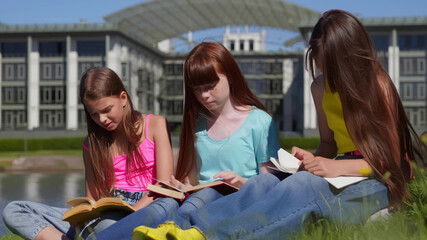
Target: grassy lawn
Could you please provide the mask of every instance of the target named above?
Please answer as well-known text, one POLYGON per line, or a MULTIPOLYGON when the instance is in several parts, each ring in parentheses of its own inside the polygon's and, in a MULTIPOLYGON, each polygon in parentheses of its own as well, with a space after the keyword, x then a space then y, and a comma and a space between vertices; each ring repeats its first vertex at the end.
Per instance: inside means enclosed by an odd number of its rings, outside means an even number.
MULTIPOLYGON (((427 171, 414 167, 414 179, 409 187, 412 198, 412 202, 405 202, 401 211, 390 214, 388 218, 356 225, 341 225, 321 219, 305 227, 302 232, 293 238, 295 240, 311 240, 315 239, 330 240, 355 240, 364 239, 368 240, 385 239, 389 240, 400 239, 412 239, 416 240, 427 239, 427 171)), ((12 234, 0 238, 2 240, 11 239, 9 240, 22 239, 12 234)))
POLYGON ((82 150, 80 149, 78 150, 45 150, 29 151, 26 153, 22 151, 0 151, 0 159, 5 159, 16 158, 26 156, 81 156, 82 154, 82 150))

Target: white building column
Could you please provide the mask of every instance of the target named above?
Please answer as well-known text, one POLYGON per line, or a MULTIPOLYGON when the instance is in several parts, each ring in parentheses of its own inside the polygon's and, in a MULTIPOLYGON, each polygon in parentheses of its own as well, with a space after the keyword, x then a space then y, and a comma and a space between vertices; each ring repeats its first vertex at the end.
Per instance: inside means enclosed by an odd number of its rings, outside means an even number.
POLYGON ((39 82, 40 82, 39 75, 40 57, 38 47, 38 41, 34 40, 30 35, 27 39, 28 59, 27 65, 28 73, 27 71, 28 77, 28 102, 27 104, 28 108, 27 112, 28 116, 27 118, 28 124, 27 129, 31 130, 39 127, 39 114, 40 116, 39 107, 39 102, 40 97, 39 82))
MULTIPOLYGON (((304 132, 309 132, 317 129, 317 116, 315 107, 313 99, 311 93, 311 84, 313 80, 310 73, 304 69, 304 87, 303 85, 304 93, 304 132)), ((307 52, 307 47, 304 52, 304 56, 305 56, 307 52)))
POLYGON ((155 100, 154 99, 154 104, 153 108, 154 114, 159 114, 160 112, 160 104, 158 100, 160 93, 160 76, 162 76, 163 72, 162 64, 159 62, 153 60, 152 67, 153 72, 154 76, 154 81, 153 92, 154 92, 153 96, 155 100))
POLYGON ((400 92, 400 73, 399 68, 400 70, 399 57, 399 48, 397 44, 397 30, 393 29, 391 33, 392 37, 391 38, 392 40, 388 50, 388 72, 390 76, 390 77, 394 84, 398 92, 400 92))
POLYGON ((292 95, 293 94, 288 91, 290 88, 292 84, 293 80, 293 63, 292 59, 285 59, 284 58, 282 67, 283 73, 282 93, 284 97, 283 100, 283 130, 286 131, 292 131, 292 118, 293 120, 292 111, 292 106, 294 105, 292 101, 292 95))
POLYGON ((106 66, 114 71, 119 75, 117 76, 121 76, 121 47, 119 42, 117 38, 113 37, 110 37, 110 35, 107 35, 105 40, 106 44, 106 66))
POLYGON ((79 91, 78 86, 79 82, 78 69, 78 60, 77 45, 76 41, 69 36, 67 36, 66 39, 66 63, 67 63, 66 67, 67 71, 66 80, 67 88, 66 110, 67 114, 66 127, 67 130, 74 130, 78 129, 78 115, 79 91))
POLYGON ((129 91, 130 96, 135 109, 138 109, 138 98, 137 94, 138 82, 138 56, 136 51, 132 50, 130 53, 129 64, 130 71, 128 71, 129 73, 129 85, 127 91, 129 91))

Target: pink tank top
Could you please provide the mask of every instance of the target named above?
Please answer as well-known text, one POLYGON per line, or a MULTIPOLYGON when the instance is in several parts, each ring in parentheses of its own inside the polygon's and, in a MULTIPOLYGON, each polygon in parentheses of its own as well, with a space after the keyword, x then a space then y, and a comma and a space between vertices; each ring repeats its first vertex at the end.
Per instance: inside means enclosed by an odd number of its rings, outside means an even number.
MULTIPOLYGON (((114 156, 113 159, 114 168, 116 180, 114 187, 120 189, 132 192, 147 192, 147 184, 155 184, 156 174, 155 143, 148 138, 148 131, 149 119, 152 114, 148 114, 146 120, 145 139, 138 148, 138 152, 139 151, 143 159, 146 170, 143 172, 134 175, 132 181, 127 180, 126 172, 126 155, 114 156)), ((88 150, 89 150, 84 144, 82 145, 88 150)))

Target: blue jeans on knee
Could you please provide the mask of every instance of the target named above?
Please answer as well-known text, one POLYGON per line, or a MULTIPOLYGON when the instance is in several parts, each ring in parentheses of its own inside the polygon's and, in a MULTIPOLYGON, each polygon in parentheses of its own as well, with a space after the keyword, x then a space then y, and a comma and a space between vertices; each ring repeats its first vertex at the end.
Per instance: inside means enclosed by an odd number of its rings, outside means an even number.
POLYGON ((69 223, 62 220, 63 214, 70 208, 62 208, 54 207, 39 203, 27 201, 15 201, 8 203, 3 212, 3 219, 7 228, 16 234, 26 239, 35 239, 39 232, 46 227, 50 226, 54 227, 71 239, 74 239, 74 229, 71 229, 69 223))
MULTIPOLYGON (((79 232, 81 237, 89 236, 94 232, 98 232, 104 229, 123 217, 122 213, 113 212, 104 214, 101 218, 92 221, 82 229, 78 229, 72 228, 68 222, 62 220, 64 213, 70 208, 62 208, 54 207, 39 203, 27 201, 12 201, 4 209, 3 214, 3 218, 6 226, 14 233, 21 236, 26 239, 34 239, 43 228, 50 226, 54 227, 71 239, 74 239, 76 232, 79 232)), ((118 197, 132 205, 138 201, 143 196, 144 192, 137 192, 133 193, 119 189, 115 189, 114 196, 118 197)))
POLYGON ((171 215, 175 213, 179 206, 179 203, 175 199, 169 198, 162 198, 139 210, 123 218, 114 224, 110 226, 104 230, 98 233, 94 239, 101 239, 105 240, 112 239, 127 239, 132 240, 132 235, 133 229, 141 225, 152 227, 157 227, 158 225, 163 223, 173 217, 171 215))
POLYGON ((264 174, 251 178, 238 192, 228 195, 213 202, 200 210, 201 214, 191 212, 189 218, 193 225, 199 229, 207 239, 227 239, 231 237, 239 239, 267 238, 272 239, 286 239, 302 229, 304 222, 314 216, 323 217, 343 223, 355 223, 363 221, 373 213, 388 206, 387 189, 385 185, 375 180, 366 180, 339 190, 329 185, 327 181, 322 178, 304 171, 293 174, 281 181, 271 174, 264 174))
POLYGON ((122 219, 96 235, 96 239, 101 239, 105 240, 112 239, 132 239, 132 233, 135 228, 142 225, 155 228, 160 224, 170 221, 181 222, 185 223, 185 226, 190 227, 190 221, 188 221, 188 217, 189 212, 196 212, 207 204, 223 196, 215 190, 211 188, 207 188, 192 194, 180 205, 179 201, 171 198, 162 198, 152 203, 146 207, 135 212, 122 219))

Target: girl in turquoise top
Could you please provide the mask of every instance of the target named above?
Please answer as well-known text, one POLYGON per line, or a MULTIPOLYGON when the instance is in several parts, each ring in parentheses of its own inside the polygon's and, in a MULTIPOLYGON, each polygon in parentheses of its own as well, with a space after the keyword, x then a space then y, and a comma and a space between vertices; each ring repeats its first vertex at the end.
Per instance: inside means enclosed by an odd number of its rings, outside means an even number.
POLYGON ((314 79, 311 88, 318 116, 321 143, 314 154, 294 146, 291 153, 301 160, 306 171, 299 171, 283 180, 271 174, 261 174, 248 180, 240 190, 217 200, 175 222, 177 225, 166 223, 155 229, 141 229, 141 233, 154 239, 288 239, 301 230, 306 222, 320 218, 330 219, 342 224, 357 223, 364 221, 372 214, 383 208, 399 209, 402 202, 408 195, 407 185, 411 177, 409 161, 415 159, 413 150, 417 143, 412 139, 418 139, 407 118, 398 93, 392 81, 377 59, 375 50, 367 31, 356 17, 347 12, 339 10, 332 10, 324 13, 313 29, 306 58, 314 79), (322 177, 359 176, 368 171, 372 172, 371 178, 340 189, 334 188, 322 177), (323 74, 318 76, 314 74, 315 65, 323 74), (342 139, 346 144, 336 143, 342 139), (190 224, 193 228, 187 229, 190 224))

